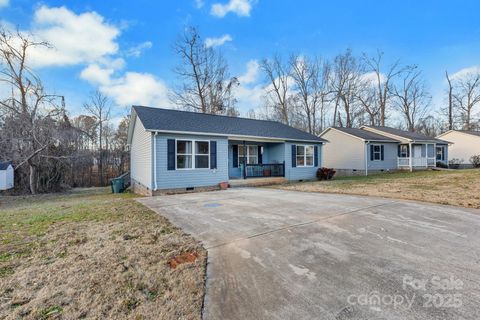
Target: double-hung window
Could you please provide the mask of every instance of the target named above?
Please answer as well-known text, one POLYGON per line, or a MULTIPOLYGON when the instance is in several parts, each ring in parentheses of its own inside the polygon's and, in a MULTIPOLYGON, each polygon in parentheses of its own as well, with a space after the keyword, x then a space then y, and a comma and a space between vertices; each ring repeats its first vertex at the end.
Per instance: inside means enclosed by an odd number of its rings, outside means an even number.
POLYGON ((258 149, 259 149, 257 145, 247 145, 246 144, 245 149, 243 145, 239 145, 238 148, 238 161, 239 165, 243 165, 245 157, 247 161, 247 164, 258 164, 258 149))
POLYGON ((380 161, 381 159, 381 145, 372 145, 373 151, 373 160, 376 161, 380 161))
POLYGON ((209 168, 209 142, 207 141, 176 140, 176 169, 196 169, 209 168))
POLYGON ((315 165, 314 164, 314 146, 310 145, 297 145, 296 148, 296 166, 299 167, 306 166, 306 167, 315 165))

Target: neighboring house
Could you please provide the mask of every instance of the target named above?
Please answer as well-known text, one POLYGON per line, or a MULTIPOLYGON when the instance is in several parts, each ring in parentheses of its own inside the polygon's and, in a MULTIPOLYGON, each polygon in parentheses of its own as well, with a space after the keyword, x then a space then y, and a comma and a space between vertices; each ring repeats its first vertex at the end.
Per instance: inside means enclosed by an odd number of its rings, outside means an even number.
POLYGON ((450 130, 440 135, 436 138, 444 139, 453 143, 453 144, 449 149, 449 155, 450 159, 458 159, 462 162, 460 166, 463 167, 472 167, 472 164, 470 162, 470 158, 474 155, 480 155, 480 131, 454 130, 450 130))
POLYGON ((0 162, 0 190, 6 190, 10 189, 14 187, 14 170, 12 165, 8 162, 0 162))
POLYGON ((220 183, 236 179, 246 179, 254 177, 282 177, 286 180, 303 180, 314 179, 322 160, 322 145, 326 140, 275 121, 258 120, 138 106, 133 106, 128 136, 131 155, 131 180, 135 192, 152 195, 157 190, 162 191, 174 189, 192 190, 196 188, 216 186, 220 183))
POLYGON ((367 174, 371 172, 404 169, 412 170, 417 169, 425 169, 429 167, 435 167, 437 162, 448 163, 448 142, 426 136, 422 134, 405 131, 388 127, 363 126, 359 129, 353 128, 329 128, 322 132, 320 136, 330 142, 324 146, 324 166, 336 169, 339 174, 367 174))

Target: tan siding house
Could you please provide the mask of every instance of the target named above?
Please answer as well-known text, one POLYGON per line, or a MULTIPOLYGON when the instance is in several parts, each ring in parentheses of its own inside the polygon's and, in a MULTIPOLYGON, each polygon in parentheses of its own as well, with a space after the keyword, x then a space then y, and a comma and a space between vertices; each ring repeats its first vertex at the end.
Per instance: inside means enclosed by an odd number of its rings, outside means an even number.
POLYGON ((334 128, 329 128, 320 136, 330 142, 324 145, 324 161, 323 165, 330 168, 334 168, 337 170, 365 170, 365 144, 363 140, 345 133, 334 128))
POLYGON ((467 167, 471 167, 470 158, 474 155, 480 155, 480 132, 476 131, 450 130, 437 137, 448 141, 453 143, 449 148, 449 159, 459 159, 463 161, 462 166, 467 167))

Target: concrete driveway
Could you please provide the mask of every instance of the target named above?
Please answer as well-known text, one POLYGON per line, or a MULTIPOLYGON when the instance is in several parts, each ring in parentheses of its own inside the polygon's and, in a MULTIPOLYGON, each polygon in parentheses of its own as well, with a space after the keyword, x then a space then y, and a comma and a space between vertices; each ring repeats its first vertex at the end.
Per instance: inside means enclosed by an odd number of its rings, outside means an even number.
POLYGON ((478 319, 480 311, 480 211, 414 202, 342 195, 318 194, 266 189, 243 188, 223 191, 143 198, 139 201, 168 218, 173 223, 203 242, 208 251, 207 286, 204 313, 204 319, 478 319))

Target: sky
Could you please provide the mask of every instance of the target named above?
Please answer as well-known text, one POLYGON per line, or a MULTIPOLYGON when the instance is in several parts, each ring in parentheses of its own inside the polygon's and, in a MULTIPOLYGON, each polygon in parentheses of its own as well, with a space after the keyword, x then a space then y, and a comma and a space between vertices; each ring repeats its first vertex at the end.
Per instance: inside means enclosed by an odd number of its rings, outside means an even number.
POLYGON ((0 22, 6 27, 30 32, 54 45, 52 49, 36 49, 31 55, 30 64, 41 77, 48 92, 65 96, 68 109, 72 115, 80 114, 89 94, 97 89, 112 99, 114 118, 118 120, 128 113, 131 104, 138 104, 169 108, 168 90, 178 84, 173 68, 179 62, 172 49, 173 43, 186 26, 194 26, 198 28, 206 45, 218 48, 228 61, 231 75, 239 77, 241 84, 237 91, 238 106, 242 114, 261 105, 263 77, 258 67, 258 61, 276 54, 286 57, 293 53, 319 56, 329 60, 350 47, 356 55, 384 52, 387 64, 399 59, 403 64, 416 64, 423 71, 433 98, 432 103, 436 109, 444 103, 445 71, 453 74, 480 67, 480 2, 467 0, 449 1, 442 0, 392 1, 363 0, 325 1, 222 0, 134 1, 58 1, 0 0, 0 22))

